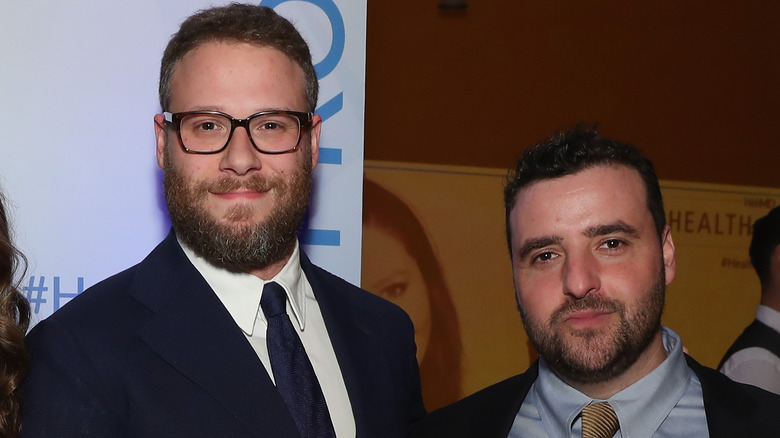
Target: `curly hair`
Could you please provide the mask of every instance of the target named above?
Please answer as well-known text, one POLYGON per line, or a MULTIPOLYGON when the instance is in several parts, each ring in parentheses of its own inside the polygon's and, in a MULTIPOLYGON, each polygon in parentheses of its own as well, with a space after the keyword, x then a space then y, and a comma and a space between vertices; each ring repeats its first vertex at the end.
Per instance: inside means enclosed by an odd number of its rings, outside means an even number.
POLYGON ((20 396, 18 389, 25 376, 28 365, 28 356, 25 346, 24 337, 30 321, 30 307, 28 302, 20 292, 15 277, 26 270, 27 261, 23 254, 11 243, 10 229, 5 206, 5 199, 0 194, 0 437, 16 437, 19 433, 22 421, 20 396))
POLYGON ((532 184, 541 180, 548 180, 574 174, 586 169, 602 165, 618 165, 636 169, 645 184, 647 206, 653 218, 659 239, 661 239, 666 223, 666 219, 660 185, 651 161, 642 154, 636 146, 605 138, 599 135, 595 126, 589 127, 579 124, 565 132, 562 131, 554 134, 547 140, 525 150, 514 168, 509 171, 504 193, 505 209, 505 220, 507 243, 511 254, 511 236, 510 217, 520 191, 532 184))

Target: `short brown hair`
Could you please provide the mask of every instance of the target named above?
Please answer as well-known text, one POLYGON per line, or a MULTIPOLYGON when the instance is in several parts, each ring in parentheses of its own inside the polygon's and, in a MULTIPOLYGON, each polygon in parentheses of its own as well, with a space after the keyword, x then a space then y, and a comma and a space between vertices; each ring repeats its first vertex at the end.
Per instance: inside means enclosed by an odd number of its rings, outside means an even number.
POLYGON ((308 45, 292 23, 279 15, 271 8, 246 4, 233 3, 229 5, 201 10, 188 18, 182 23, 178 32, 173 35, 164 52, 161 63, 159 90, 160 107, 165 111, 169 110, 172 77, 176 65, 187 53, 205 43, 219 41, 230 41, 243 42, 279 50, 300 66, 304 75, 306 100, 309 106, 308 110, 313 112, 316 108, 318 93, 318 81, 312 62, 308 45))

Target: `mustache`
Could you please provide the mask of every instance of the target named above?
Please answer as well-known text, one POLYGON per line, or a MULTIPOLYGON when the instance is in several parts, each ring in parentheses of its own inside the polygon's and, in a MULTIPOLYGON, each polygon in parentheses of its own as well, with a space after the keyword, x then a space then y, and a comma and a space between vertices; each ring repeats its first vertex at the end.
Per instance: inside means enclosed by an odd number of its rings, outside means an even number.
POLYGON ((603 298, 597 295, 589 294, 583 298, 575 300, 570 300, 554 312, 551 318, 551 322, 559 322, 566 318, 569 314, 579 311, 588 310, 623 313, 624 309, 623 305, 617 301, 603 298))
POLYGON ((254 175, 248 178, 238 178, 227 176, 223 176, 216 180, 210 181, 203 181, 197 184, 194 191, 199 194, 204 194, 208 192, 220 193, 238 190, 246 190, 259 192, 263 192, 280 186, 280 179, 276 178, 268 178, 258 175, 254 175))

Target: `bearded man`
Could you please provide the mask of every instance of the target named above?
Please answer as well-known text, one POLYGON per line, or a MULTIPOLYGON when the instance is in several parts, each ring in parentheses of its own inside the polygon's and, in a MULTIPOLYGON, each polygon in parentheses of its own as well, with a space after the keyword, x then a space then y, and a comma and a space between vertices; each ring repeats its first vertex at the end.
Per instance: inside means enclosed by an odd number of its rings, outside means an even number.
POLYGON ((25 418, 23 436, 102 437, 401 437, 424 415, 411 320, 399 308, 313 265, 299 246, 297 235, 309 202, 313 168, 317 165, 322 118, 315 113, 318 85, 308 46, 293 25, 267 7, 234 4, 200 11, 186 20, 170 41, 163 55, 159 88, 162 113, 154 116, 158 165, 163 169, 165 195, 172 224, 170 235, 139 264, 92 287, 35 327, 27 338, 32 365, 23 390, 25 418))
POLYGON ((676 270, 674 242, 666 220, 660 188, 652 163, 633 146, 603 138, 595 130, 577 127, 526 150, 511 173, 505 191, 506 230, 513 270, 516 301, 526 332, 541 357, 524 373, 500 382, 456 403, 429 414, 415 434, 420 437, 572 437, 686 437, 780 437, 780 426, 774 417, 780 408, 780 398, 758 388, 733 382, 716 371, 702 366, 684 353, 679 336, 661 324, 666 286, 673 281, 676 270))

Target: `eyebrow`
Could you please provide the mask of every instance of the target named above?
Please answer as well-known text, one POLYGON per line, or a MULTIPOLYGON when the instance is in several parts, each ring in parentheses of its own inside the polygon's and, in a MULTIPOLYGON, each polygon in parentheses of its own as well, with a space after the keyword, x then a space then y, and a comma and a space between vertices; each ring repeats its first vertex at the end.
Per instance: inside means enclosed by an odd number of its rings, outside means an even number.
POLYGON ((563 238, 558 236, 545 236, 543 237, 528 239, 520 246, 517 252, 519 259, 524 259, 529 253, 533 251, 550 245, 559 244, 563 241, 563 238))
MULTIPOLYGON (((631 237, 638 238, 639 234, 636 228, 620 220, 610 224, 597 225, 589 228, 583 233, 585 237, 590 238, 614 234, 623 234, 631 237)), ((542 237, 527 239, 519 248, 516 254, 521 259, 525 258, 528 254, 535 250, 551 245, 560 244, 564 239, 559 236, 544 236, 542 237)))
POLYGON ((587 229, 584 233, 585 236, 589 238, 608 235, 611 234, 623 234, 631 237, 638 238, 639 234, 636 228, 628 224, 621 220, 619 220, 610 224, 598 225, 587 229))

